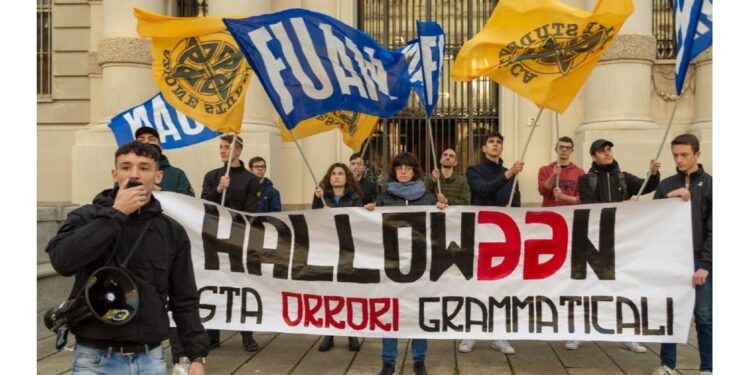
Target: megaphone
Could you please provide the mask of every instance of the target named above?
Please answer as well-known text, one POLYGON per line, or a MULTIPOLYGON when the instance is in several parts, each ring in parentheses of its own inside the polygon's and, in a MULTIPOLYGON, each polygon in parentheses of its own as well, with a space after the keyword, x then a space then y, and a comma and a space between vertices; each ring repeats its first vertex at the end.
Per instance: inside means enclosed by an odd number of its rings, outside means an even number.
POLYGON ((137 287, 131 276, 123 269, 115 267, 105 266, 94 271, 85 284, 83 294, 62 303, 58 306, 48 310, 45 314, 44 321, 47 328, 57 333, 56 348, 61 349, 67 341, 67 334, 71 328, 92 317, 108 325, 122 325, 127 323, 135 317, 139 306, 139 295, 137 287))

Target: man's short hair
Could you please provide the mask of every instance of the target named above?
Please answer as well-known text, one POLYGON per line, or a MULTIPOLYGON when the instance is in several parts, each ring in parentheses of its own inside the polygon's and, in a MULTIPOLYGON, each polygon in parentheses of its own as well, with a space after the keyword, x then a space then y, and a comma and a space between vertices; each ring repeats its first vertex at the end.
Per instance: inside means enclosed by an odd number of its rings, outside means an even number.
POLYGON ((358 152, 354 152, 349 158, 349 160, 350 162, 358 158, 360 158, 362 157, 360 153, 358 152))
POLYGON ((241 137, 237 135, 231 135, 227 134, 229 135, 224 135, 220 137, 220 141, 225 141, 231 144, 233 140, 233 137, 236 138, 235 148, 236 147, 242 150, 243 146, 243 141, 241 137))
POLYGON ((689 145, 694 153, 700 151, 699 140, 695 135, 691 134, 682 134, 674 138, 671 143, 671 146, 678 145, 689 145))
POLYGON ((267 164, 264 158, 260 156, 255 156, 248 161, 248 167, 252 168, 254 164, 258 162, 262 162, 265 164, 267 164))
POLYGON ((115 164, 116 166, 118 156, 129 154, 132 153, 138 156, 146 157, 152 159, 155 163, 158 171, 159 167, 160 152, 157 147, 151 144, 139 142, 140 141, 134 141, 123 145, 119 147, 115 153, 115 164))
POLYGON ((574 147, 574 140, 567 136, 563 136, 559 138, 557 144, 559 145, 560 142, 570 143, 572 147, 573 145, 574 147))
POLYGON ((500 138, 501 142, 504 141, 504 137, 498 132, 489 132, 485 134, 482 145, 486 145, 488 141, 492 138, 500 138))

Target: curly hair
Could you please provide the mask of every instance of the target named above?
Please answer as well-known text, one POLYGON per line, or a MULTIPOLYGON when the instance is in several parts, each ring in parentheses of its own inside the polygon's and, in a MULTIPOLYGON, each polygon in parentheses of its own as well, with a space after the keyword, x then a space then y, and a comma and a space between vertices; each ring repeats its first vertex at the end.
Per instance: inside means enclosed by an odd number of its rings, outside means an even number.
POLYGON ((156 169, 159 170, 160 164, 160 152, 158 147, 151 144, 139 142, 140 141, 134 141, 123 145, 116 150, 114 160, 115 158, 115 165, 119 156, 128 154, 132 153, 138 156, 146 157, 155 161, 156 169))
POLYGON ((330 178, 332 173, 334 169, 338 167, 343 169, 346 175, 345 192, 353 191, 362 196, 361 190, 358 183, 355 179, 351 171, 346 164, 337 162, 332 164, 328 169, 323 179, 320 184, 320 187, 324 190, 324 194, 329 194, 333 195, 333 189, 330 184, 330 178))
POLYGON ((405 165, 413 167, 414 171, 414 175, 411 181, 421 180, 424 174, 417 158, 413 153, 409 152, 401 152, 393 157, 391 165, 390 176, 392 180, 397 180, 396 174, 396 170, 400 165, 405 165))

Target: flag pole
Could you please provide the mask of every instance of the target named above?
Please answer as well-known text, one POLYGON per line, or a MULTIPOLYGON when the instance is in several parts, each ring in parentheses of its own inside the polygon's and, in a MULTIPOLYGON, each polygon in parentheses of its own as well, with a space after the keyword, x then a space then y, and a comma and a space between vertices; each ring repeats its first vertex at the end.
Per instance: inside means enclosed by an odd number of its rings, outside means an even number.
MULTIPOLYGON (((556 137, 555 141, 557 158, 557 165, 561 167, 559 152, 557 148, 559 145, 560 134, 559 125, 559 115, 556 111, 555 114, 555 119, 556 137)), ((555 188, 559 188, 560 173, 558 173, 556 177, 555 186, 555 188)), ((555 198, 555 202, 559 199, 555 198)))
POLYGON ((299 151, 306 165, 311 176, 314 181, 314 186, 318 186, 319 182, 316 178, 310 165, 295 135, 294 136, 293 128, 292 130, 288 130, 299 151))
POLYGON ((438 161, 436 157, 436 153, 434 141, 432 134, 431 125, 431 120, 429 115, 426 116, 427 124, 427 131, 430 144, 432 153, 434 169, 438 169, 439 175, 437 179, 437 183, 438 193, 442 195, 440 180, 440 176, 442 172, 438 167, 438 161))
MULTIPOLYGON (((227 163, 227 167, 224 176, 228 176, 230 171, 231 166, 235 147, 236 139, 236 134, 232 133, 232 141, 230 145, 230 151, 227 163)), ((223 207, 225 203, 226 194, 228 187, 222 191, 221 204, 223 207)))
MULTIPOLYGON (((678 103, 679 103, 681 96, 677 96, 667 127, 665 131, 656 155, 654 160, 658 160, 665 143, 668 135, 670 131, 673 120, 676 113, 678 103)), ((638 201, 644 190, 649 178, 651 174, 650 167, 647 172, 646 176, 635 198, 636 201, 638 201)))
MULTIPOLYGON (((545 107, 540 107, 538 112, 535 118, 533 123, 532 128, 526 141, 520 160, 523 161, 525 157, 531 138, 537 126, 540 117, 545 107)), ((511 190, 511 194, 508 202, 506 207, 511 207, 518 179, 514 174, 514 178, 511 190)))

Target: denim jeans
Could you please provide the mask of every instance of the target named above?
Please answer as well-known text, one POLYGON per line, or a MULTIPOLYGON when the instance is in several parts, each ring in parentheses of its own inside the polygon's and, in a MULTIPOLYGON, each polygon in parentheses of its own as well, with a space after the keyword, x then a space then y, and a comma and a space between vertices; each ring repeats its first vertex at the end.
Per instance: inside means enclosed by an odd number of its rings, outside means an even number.
MULTIPOLYGON (((700 359, 700 371, 712 371, 712 270, 708 276, 704 285, 696 287, 695 292, 695 298, 694 317, 697 336, 700 359)), ((670 343, 661 344, 660 356, 661 360, 661 364, 673 369, 676 368, 676 357, 677 355, 676 344, 670 343)))
MULTIPOLYGON (((398 340, 393 338, 383 338, 382 341, 381 357, 383 362, 389 362, 395 365, 397 354, 397 350, 398 340)), ((427 343, 426 339, 411 339, 412 355, 414 361, 424 361, 427 348, 427 343)))
POLYGON ((76 344, 73 356, 73 364, 72 375, 167 375, 167 369, 165 360, 163 347, 161 345, 155 348, 139 353, 127 355, 114 352, 111 347, 107 350, 97 349, 82 345, 76 344))

